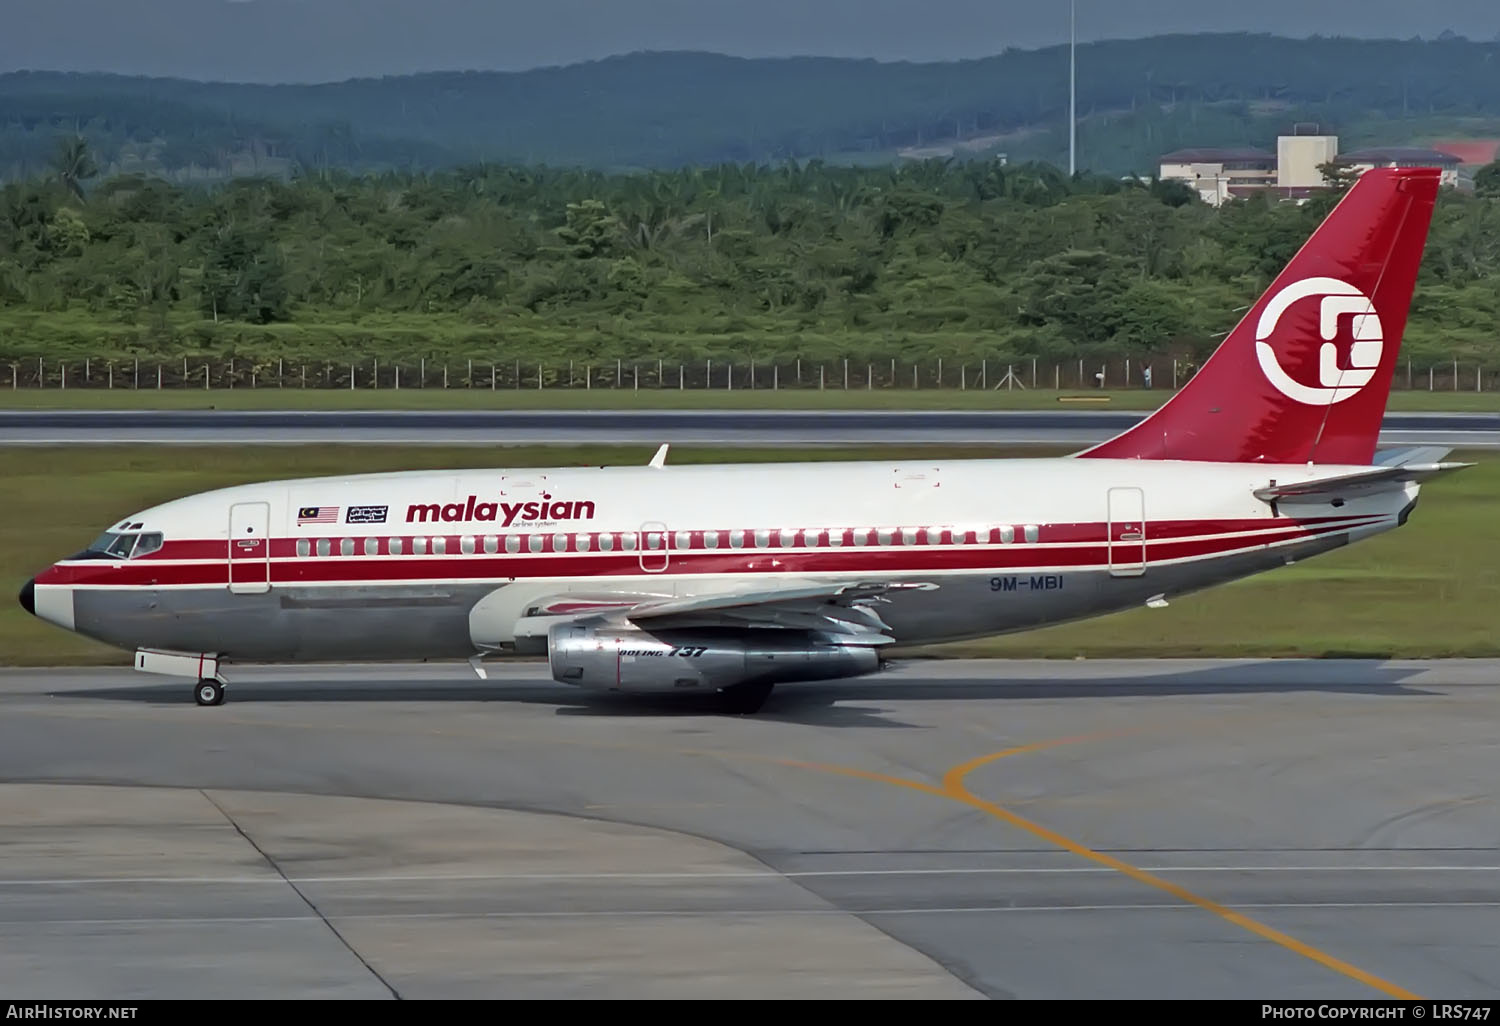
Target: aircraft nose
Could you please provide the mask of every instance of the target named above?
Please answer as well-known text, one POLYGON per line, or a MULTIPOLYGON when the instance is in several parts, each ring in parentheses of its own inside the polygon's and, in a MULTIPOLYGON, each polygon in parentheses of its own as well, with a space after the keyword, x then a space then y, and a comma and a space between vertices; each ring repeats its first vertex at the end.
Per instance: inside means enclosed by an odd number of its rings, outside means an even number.
POLYGON ((30 614, 35 615, 35 580, 28 580, 21 590, 19 596, 20 605, 30 614))

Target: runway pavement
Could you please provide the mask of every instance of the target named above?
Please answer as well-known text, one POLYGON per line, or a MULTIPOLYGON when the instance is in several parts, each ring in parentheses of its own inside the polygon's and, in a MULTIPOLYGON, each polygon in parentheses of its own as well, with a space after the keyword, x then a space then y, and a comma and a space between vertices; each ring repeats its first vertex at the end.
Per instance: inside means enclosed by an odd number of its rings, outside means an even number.
POLYGON ((756 717, 722 716, 689 699, 629 699, 550 684, 540 663, 498 664, 484 682, 459 665, 232 668, 225 706, 193 706, 187 682, 113 669, 0 671, 0 991, 33 999, 164 997, 549 997, 1486 998, 1500 990, 1500 820, 1494 798, 1500 771, 1500 662, 1189 661, 916 662, 858 681, 782 687, 756 717))
MULTIPOLYGON (((655 445, 662 442, 727 445, 917 443, 956 444, 1091 444, 1111 437, 1147 416, 1139 412, 1084 410, 1032 411, 453 411, 146 411, 0 411, 0 444, 449 444, 504 445, 606 443, 655 445)), ((1500 413, 1389 413, 1385 419, 1381 442, 1391 445, 1448 445, 1467 448, 1500 447, 1500 413)))

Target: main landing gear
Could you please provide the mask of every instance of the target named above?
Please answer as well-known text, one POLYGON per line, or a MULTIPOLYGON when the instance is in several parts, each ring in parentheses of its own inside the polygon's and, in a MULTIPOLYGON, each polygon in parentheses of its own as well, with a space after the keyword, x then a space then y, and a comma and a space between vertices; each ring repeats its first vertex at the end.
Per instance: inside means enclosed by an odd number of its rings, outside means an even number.
POLYGON ((719 692, 719 706, 724 712, 744 715, 753 714, 759 711, 773 690, 773 684, 758 682, 731 686, 719 692))
POLYGON ((195 702, 200 706, 216 706, 223 703, 225 687, 219 681, 211 679, 202 679, 197 684, 194 691, 195 702))

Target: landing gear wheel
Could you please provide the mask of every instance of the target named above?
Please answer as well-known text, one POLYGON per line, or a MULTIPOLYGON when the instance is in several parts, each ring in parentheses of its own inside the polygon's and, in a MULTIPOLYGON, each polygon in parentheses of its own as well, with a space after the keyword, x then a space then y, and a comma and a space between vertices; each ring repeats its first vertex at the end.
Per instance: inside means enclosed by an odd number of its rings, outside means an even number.
POLYGON ((199 706, 216 706, 222 704, 224 697, 224 686, 215 680, 204 679, 199 681, 195 688, 195 700, 199 706))
POLYGON ((769 683, 749 683, 726 688, 720 694, 721 708, 726 712, 737 714, 752 714, 759 711, 771 693, 774 685, 769 683))

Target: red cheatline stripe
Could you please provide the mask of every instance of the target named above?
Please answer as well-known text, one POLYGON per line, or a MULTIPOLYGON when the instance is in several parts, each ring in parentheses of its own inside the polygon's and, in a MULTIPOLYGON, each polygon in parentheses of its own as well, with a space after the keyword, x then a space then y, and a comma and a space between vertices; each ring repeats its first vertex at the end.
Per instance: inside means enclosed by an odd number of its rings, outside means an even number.
MULTIPOLYGON (((1110 546, 1101 543, 1042 549, 1020 546, 925 549, 917 547, 825 549, 798 552, 771 550, 672 553, 666 576, 697 574, 894 573, 932 571, 1019 572, 1106 565, 1110 546)), ((634 576, 642 573, 639 553, 500 554, 496 555, 356 558, 331 556, 270 563, 272 582, 279 585, 384 582, 634 576)), ((122 564, 82 562, 55 566, 39 576, 36 583, 134 586, 224 584, 226 576, 224 563, 160 564, 138 561, 122 564)), ((1348 524, 1323 526, 1288 535, 1279 529, 1232 537, 1151 541, 1146 548, 1148 561, 1203 558, 1272 543, 1306 539, 1350 529, 1348 524)), ((1118 550, 1131 554, 1140 551, 1135 543, 1115 543, 1118 550)))
MULTIPOLYGON (((378 544, 378 554, 386 555, 389 538, 398 537, 402 543, 402 558, 411 558, 412 538, 445 538, 449 558, 459 554, 460 538, 473 537, 477 554, 483 554, 484 538, 500 538, 498 555, 529 555, 529 538, 540 537, 550 550, 552 536, 566 537, 570 546, 575 533, 589 538, 589 551, 597 553, 599 532, 550 531, 435 534, 311 534, 304 538, 275 538, 271 543, 272 558, 315 558, 318 540, 329 542, 331 556, 338 556, 343 539, 354 542, 354 556, 363 557, 365 540, 372 539, 378 544), (507 554, 504 539, 518 539, 521 551, 507 554), (305 541, 309 547, 309 556, 298 556, 297 541, 305 541)), ((1214 537, 1233 533, 1260 532, 1270 529, 1295 530, 1318 525, 1381 519, 1377 514, 1360 517, 1339 516, 1271 521, 1264 518, 1217 520, 1157 521, 1146 524, 1150 542, 1187 538, 1214 537)), ((971 545, 1073 544, 1106 542, 1108 525, 1102 522, 1040 525, 1037 543, 1026 543, 1021 524, 1015 526, 1013 542, 999 542, 998 528, 990 531, 990 540, 965 543, 971 545)), ((184 539, 167 541, 160 550, 142 559, 154 563, 196 559, 223 560, 226 553, 225 540, 184 539)), ((703 531, 690 531, 694 551, 714 553, 784 552, 780 545, 731 547, 728 540, 729 531, 719 531, 719 545, 711 550, 703 545, 703 531)), ((902 542, 900 530, 923 532, 925 528, 884 528, 894 533, 892 544, 855 546, 847 538, 842 546, 820 545, 817 549, 926 548, 925 534, 913 543, 902 542)), ((619 539, 622 532, 603 532, 614 539, 613 553, 634 556, 640 549, 623 550, 619 539)))

